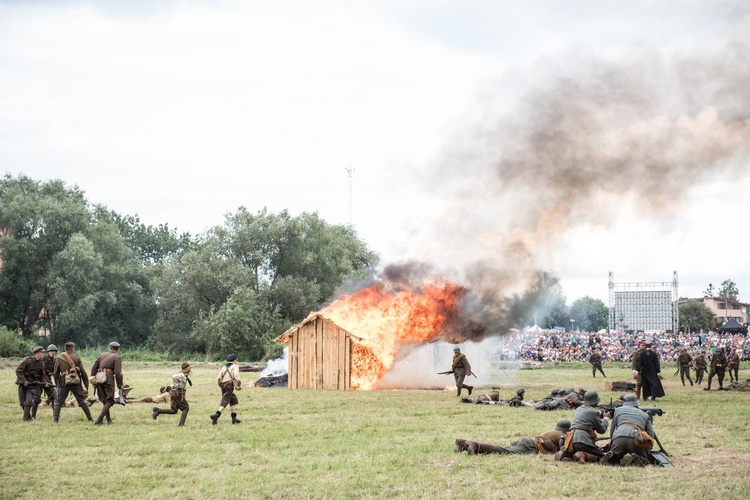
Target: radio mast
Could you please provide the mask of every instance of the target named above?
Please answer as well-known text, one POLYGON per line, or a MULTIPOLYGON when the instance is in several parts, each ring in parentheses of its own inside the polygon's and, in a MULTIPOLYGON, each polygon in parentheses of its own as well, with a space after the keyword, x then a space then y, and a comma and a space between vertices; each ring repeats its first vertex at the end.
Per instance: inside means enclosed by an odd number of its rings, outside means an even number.
POLYGON ((346 168, 348 179, 348 226, 352 228, 352 187, 353 173, 355 169, 350 166, 346 168))

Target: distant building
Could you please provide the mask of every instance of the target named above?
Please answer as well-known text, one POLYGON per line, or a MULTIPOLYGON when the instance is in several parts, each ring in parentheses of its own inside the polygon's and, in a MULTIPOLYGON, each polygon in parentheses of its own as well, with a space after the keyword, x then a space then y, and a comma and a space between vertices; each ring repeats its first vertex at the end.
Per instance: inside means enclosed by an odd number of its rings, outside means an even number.
POLYGON ((735 321, 741 325, 747 325, 747 310, 750 304, 720 297, 704 297, 700 298, 681 298, 679 301, 680 304, 693 301, 702 303, 711 310, 714 315, 715 328, 719 328, 731 320, 735 321))

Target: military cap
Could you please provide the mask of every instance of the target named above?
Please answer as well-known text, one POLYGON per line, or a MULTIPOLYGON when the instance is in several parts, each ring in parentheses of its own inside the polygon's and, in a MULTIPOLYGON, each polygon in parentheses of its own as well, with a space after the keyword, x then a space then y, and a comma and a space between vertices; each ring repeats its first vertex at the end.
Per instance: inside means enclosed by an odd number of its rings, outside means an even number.
POLYGON ((188 373, 191 371, 192 367, 192 365, 188 362, 183 362, 181 368, 182 373, 188 373))
POLYGON ((236 360, 237 360, 237 355, 232 353, 232 354, 227 355, 226 360, 228 362, 232 362, 236 360))
POLYGON ((623 396, 623 406, 634 407, 639 407, 638 399, 637 399, 635 395, 631 394, 626 394, 628 395, 623 396))
POLYGON ((40 346, 38 346, 33 350, 33 354, 35 354, 39 352, 43 352, 45 351, 44 347, 40 346))
POLYGON ((114 341, 109 343, 109 347, 112 348, 118 349, 120 348, 120 344, 118 342, 114 341))
POLYGON ((48 353, 50 351, 52 351, 57 352, 58 350, 57 346, 53 344, 50 344, 47 348, 48 353))
POLYGON ((584 404, 591 406, 598 404, 601 400, 596 390, 590 390, 585 392, 584 397, 584 404))
POLYGON ((565 419, 559 419, 556 424, 554 430, 560 431, 564 433, 570 432, 569 431, 571 426, 571 422, 569 420, 565 419))
POLYGON ((75 348, 75 343, 73 342, 66 342, 64 345, 65 350, 75 348))

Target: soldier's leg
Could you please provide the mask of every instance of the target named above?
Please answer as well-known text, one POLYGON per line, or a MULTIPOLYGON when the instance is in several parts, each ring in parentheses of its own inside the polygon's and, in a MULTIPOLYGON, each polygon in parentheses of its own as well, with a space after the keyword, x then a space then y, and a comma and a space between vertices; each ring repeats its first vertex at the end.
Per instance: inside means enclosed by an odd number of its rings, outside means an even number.
MULTIPOLYGON (((78 405, 86 416, 88 421, 93 421, 92 416, 84 395, 83 388, 80 384, 72 387, 71 391, 76 399, 78 405)), ((61 403, 64 405, 65 399, 61 399, 61 403)), ((67 393, 66 396, 67 399, 67 393)))
MULTIPOLYGON (((498 449, 502 447, 497 447, 489 443, 483 443, 472 441, 467 441, 468 448, 467 450, 469 455, 486 454, 495 453, 497 448, 498 449)), ((501 451, 497 451, 499 453, 504 453, 501 451)))
POLYGON ((686 374, 689 382, 690 382, 691 388, 694 384, 693 381, 690 375, 690 370, 688 367, 686 370, 686 374))
POLYGON ((725 375, 725 373, 723 372, 717 372, 717 376, 719 385, 719 390, 723 390, 723 382, 725 375))
POLYGON ((55 398, 53 404, 53 422, 58 424, 61 411, 62 403, 63 405, 70 391, 70 387, 63 386, 58 388, 56 392, 55 398))
POLYGON ((600 371, 604 378, 606 378, 606 376, 604 372, 603 373, 603 368, 601 364, 599 365, 598 366, 598 370, 600 371))
POLYGON ((714 370, 709 373, 708 379, 707 386, 708 387, 704 388, 704 391, 710 391, 712 379, 715 374, 714 370))

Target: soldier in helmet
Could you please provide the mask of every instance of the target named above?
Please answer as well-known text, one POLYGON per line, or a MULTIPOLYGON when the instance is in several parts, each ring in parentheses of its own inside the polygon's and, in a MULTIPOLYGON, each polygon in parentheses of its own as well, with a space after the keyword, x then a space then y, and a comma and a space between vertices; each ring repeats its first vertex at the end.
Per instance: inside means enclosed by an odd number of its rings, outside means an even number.
POLYGON ((739 383, 738 372, 740 361, 739 349, 734 348, 728 360, 728 364, 727 365, 730 376, 730 382, 738 381, 739 383))
POLYGON ((451 370, 453 372, 456 383, 457 391, 457 396, 461 396, 462 387, 468 389, 468 394, 471 395, 474 387, 464 384, 465 378, 472 374, 471 367, 468 360, 464 354, 460 352, 460 348, 455 346, 451 370))
POLYGON ((727 358, 721 349, 717 349, 715 353, 711 355, 709 376, 708 380, 708 384, 704 391, 710 391, 713 377, 717 375, 719 386, 719 390, 724 390, 723 385, 727 363, 727 358))
MULTIPOLYGON (((47 376, 51 382, 53 379, 53 374, 56 357, 58 350, 57 346, 51 343, 47 348, 47 353, 43 359, 44 369, 47 376)), ((51 387, 44 387, 43 390, 46 396, 45 406, 49 406, 54 402, 55 396, 55 392, 54 388, 50 386, 51 387)))
POLYGON ((652 437, 656 436, 647 413, 640 410, 637 398, 633 395, 629 394, 624 396, 622 406, 615 409, 611 427, 611 444, 610 449, 599 461, 604 464, 614 464, 646 466, 649 462, 648 451, 635 445, 636 430, 644 430, 652 437))
POLYGON ((692 387, 694 385, 692 380, 690 376, 690 369, 692 362, 692 357, 689 353, 687 347, 684 347, 681 352, 677 359, 681 381, 683 386, 685 386, 685 378, 686 376, 692 387))
POLYGON ((696 378, 695 383, 701 386, 704 375, 707 370, 707 363, 704 354, 704 349, 699 349, 697 356, 693 359, 696 378))
POLYGON ((507 446, 500 446, 491 444, 459 439, 455 441, 455 452, 467 451, 469 455, 498 453, 496 454, 554 454, 559 450, 561 439, 570 429, 571 425, 567 419, 560 419, 553 429, 531 438, 522 437, 514 441, 507 446))
POLYGON ((598 351, 596 345, 591 348, 592 351, 589 357, 589 362, 592 366, 592 374, 595 379, 597 370, 602 374, 605 379, 606 377, 603 371, 602 364, 602 358, 598 351))
POLYGON ((101 425, 105 417, 108 424, 112 422, 110 413, 110 409, 115 403, 115 383, 120 390, 123 386, 122 361, 119 354, 120 344, 116 342, 109 343, 109 352, 100 354, 92 366, 91 375, 94 376, 100 371, 106 372, 106 382, 96 385, 98 398, 102 402, 103 406, 101 413, 94 423, 96 425, 101 425))
POLYGON ((605 412, 601 417, 599 412, 595 407, 601 400, 596 390, 590 390, 585 393, 583 405, 577 408, 573 419, 571 432, 575 432, 572 438, 573 448, 573 459, 580 463, 593 462, 598 461, 603 454, 602 450, 598 448, 595 441, 597 433, 602 434, 607 431, 610 419, 610 414, 605 412))

